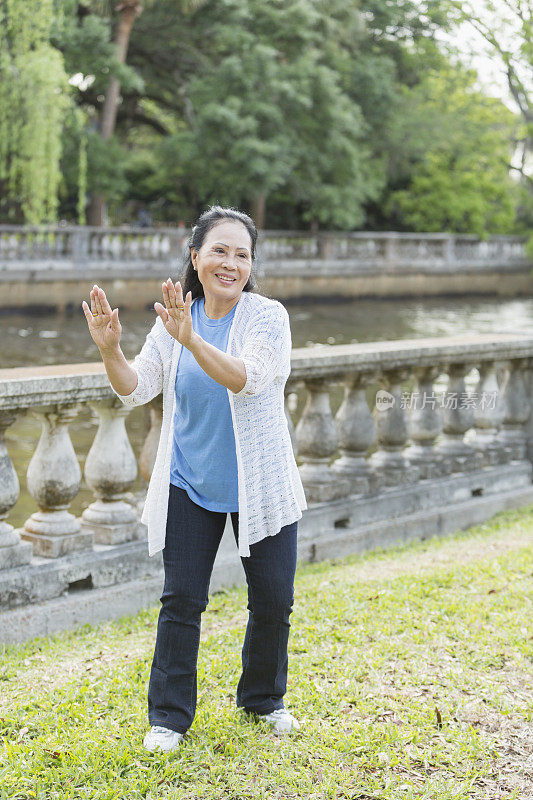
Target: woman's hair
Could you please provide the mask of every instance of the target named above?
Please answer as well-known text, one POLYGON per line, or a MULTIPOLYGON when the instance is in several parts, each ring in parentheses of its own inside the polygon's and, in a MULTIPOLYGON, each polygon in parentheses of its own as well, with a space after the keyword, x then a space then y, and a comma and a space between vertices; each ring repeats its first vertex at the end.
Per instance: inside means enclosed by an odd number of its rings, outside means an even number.
POLYGON ((185 254, 182 274, 180 278, 184 299, 190 290, 193 298, 204 296, 203 286, 193 265, 191 257, 191 247, 198 251, 202 245, 208 232, 218 223, 228 220, 240 222, 247 230, 251 240, 251 252, 252 266, 249 278, 242 290, 252 292, 256 286, 256 278, 254 268, 254 263, 258 233, 253 220, 246 213, 230 207, 222 207, 218 205, 213 205, 201 214, 193 228, 187 243, 187 250, 185 254))

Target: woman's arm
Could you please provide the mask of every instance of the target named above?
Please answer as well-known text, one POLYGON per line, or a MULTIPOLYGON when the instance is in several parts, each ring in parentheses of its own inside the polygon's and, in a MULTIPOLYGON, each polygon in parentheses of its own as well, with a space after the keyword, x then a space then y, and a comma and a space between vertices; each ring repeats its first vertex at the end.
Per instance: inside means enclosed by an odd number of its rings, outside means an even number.
POLYGON ((247 375, 243 360, 227 354, 205 340, 197 334, 189 348, 200 367, 214 380, 235 393, 241 391, 246 382, 247 375))
POLYGON ((117 394, 123 396, 131 394, 136 389, 138 382, 138 377, 137 373, 128 363, 119 346, 113 350, 99 350, 111 385, 117 394))
POLYGON ((225 353, 204 340, 194 331, 191 314, 192 294, 190 290, 184 300, 180 282, 173 284, 170 278, 162 285, 165 306, 155 302, 155 309, 166 330, 185 347, 189 349, 202 369, 214 380, 227 388, 235 394, 257 395, 278 375, 288 375, 290 371, 291 338, 288 313, 281 304, 270 306, 257 314, 247 336, 247 340, 238 359, 225 353))
POLYGON ((235 394, 251 396, 259 394, 278 376, 287 378, 290 373, 290 365, 292 346, 289 317, 282 305, 278 307, 269 307, 256 315, 240 354, 237 358, 227 354, 205 341, 198 334, 192 341, 189 348, 203 370, 212 378, 229 389, 235 394))
POLYGON ((121 327, 118 317, 118 309, 112 310, 103 290, 95 285, 90 293, 91 309, 84 300, 82 304, 91 335, 100 352, 112 388, 124 404, 128 406, 145 404, 162 391, 163 372, 160 354, 154 339, 154 328, 148 335, 141 351, 130 367, 120 348, 121 327))
POLYGON ((90 294, 91 309, 84 300, 82 306, 88 325, 90 334, 99 350, 110 382, 113 388, 118 394, 127 395, 134 391, 137 385, 137 374, 128 364, 122 352, 119 344, 122 330, 118 315, 118 308, 112 310, 103 289, 94 284, 90 294))

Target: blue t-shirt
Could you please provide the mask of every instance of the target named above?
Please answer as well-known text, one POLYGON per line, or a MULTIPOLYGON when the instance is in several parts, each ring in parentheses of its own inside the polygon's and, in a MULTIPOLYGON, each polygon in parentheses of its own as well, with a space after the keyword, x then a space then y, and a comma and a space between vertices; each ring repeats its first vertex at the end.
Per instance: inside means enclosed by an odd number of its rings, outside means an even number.
MULTIPOLYGON (((187 348, 182 347, 178 363, 175 387, 176 405, 170 477, 170 483, 186 490, 190 498, 197 504, 209 510, 224 512, 238 511, 238 492, 236 447, 227 389, 207 375, 187 348)), ((225 352, 227 347, 229 331, 236 307, 221 319, 211 319, 206 315, 203 296, 191 306, 193 328, 204 340, 225 352)))

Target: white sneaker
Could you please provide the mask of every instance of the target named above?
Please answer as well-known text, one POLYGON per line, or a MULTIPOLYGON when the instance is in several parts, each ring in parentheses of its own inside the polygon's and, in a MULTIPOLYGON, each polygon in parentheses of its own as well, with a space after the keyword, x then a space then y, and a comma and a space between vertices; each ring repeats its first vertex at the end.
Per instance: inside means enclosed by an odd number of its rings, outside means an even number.
POLYGON ((166 752, 174 750, 178 748, 184 738, 184 734, 161 726, 152 726, 150 730, 144 737, 143 744, 146 749, 153 751, 159 747, 166 752))
POLYGON ((268 721, 272 726, 272 732, 277 735, 284 735, 300 729, 301 725, 286 709, 282 708, 265 715, 259 715, 259 718, 268 721))

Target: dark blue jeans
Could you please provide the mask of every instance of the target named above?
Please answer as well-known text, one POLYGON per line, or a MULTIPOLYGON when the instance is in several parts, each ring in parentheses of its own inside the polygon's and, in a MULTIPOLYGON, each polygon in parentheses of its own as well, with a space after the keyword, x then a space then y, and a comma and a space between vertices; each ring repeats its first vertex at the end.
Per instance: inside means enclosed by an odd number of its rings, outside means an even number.
MULTIPOLYGON (((227 513, 209 511, 193 502, 185 490, 171 484, 170 489, 165 547, 163 551, 165 578, 157 629, 156 642, 148 690, 148 715, 150 725, 159 725, 184 733, 190 728, 195 714, 197 698, 197 658, 200 639, 201 615, 208 605, 208 590, 214 562, 226 523, 227 513)), ((236 704, 249 712, 264 714, 283 707, 283 698, 287 687, 289 620, 294 600, 294 580, 297 556, 297 521, 281 528, 280 532, 250 546, 250 557, 241 557, 247 580, 249 616, 242 651, 242 671, 236 691, 236 704)), ((238 541, 238 512, 231 512, 234 537, 238 541)))

